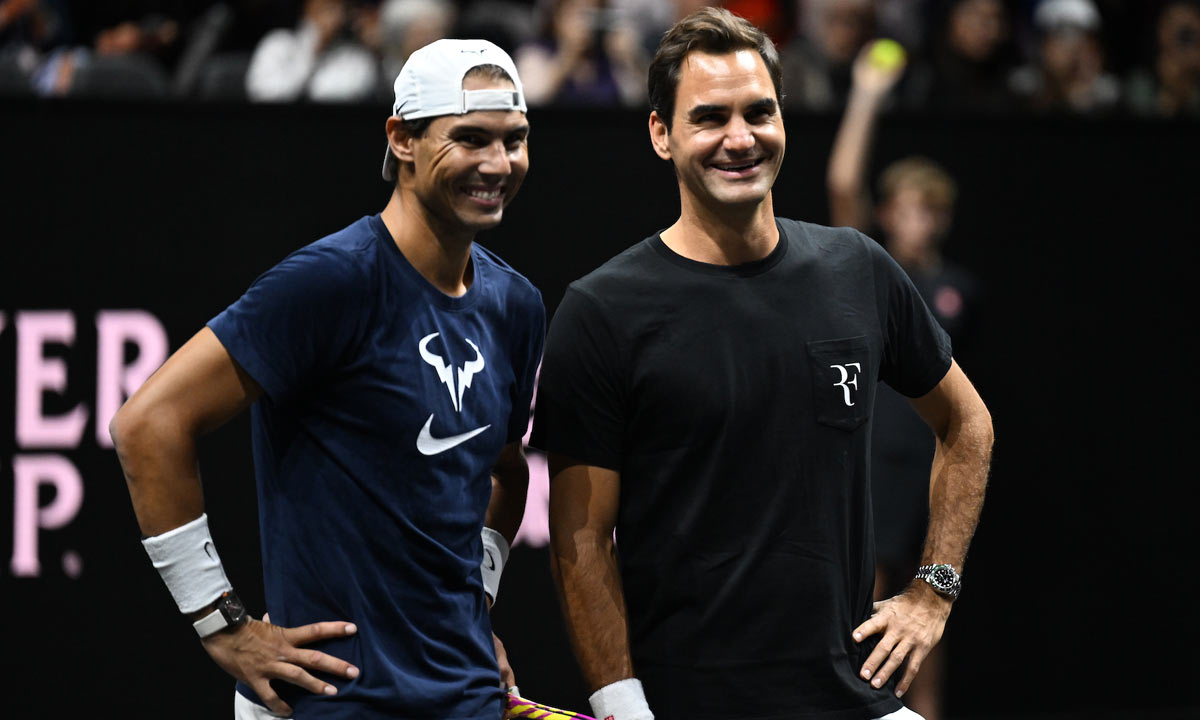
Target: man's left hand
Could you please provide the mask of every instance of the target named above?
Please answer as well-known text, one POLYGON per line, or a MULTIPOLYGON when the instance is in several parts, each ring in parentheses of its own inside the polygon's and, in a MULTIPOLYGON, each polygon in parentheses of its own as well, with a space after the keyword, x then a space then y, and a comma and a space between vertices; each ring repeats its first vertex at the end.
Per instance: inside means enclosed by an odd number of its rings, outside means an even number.
POLYGON ((896 687, 897 697, 904 694, 915 677, 924 659, 941 638, 953 601, 938 594, 925 581, 915 581, 902 594, 874 604, 874 615, 853 631, 854 641, 859 642, 870 636, 882 633, 880 641, 860 670, 860 676, 877 688, 882 687, 901 665, 905 665, 905 672, 896 687))
POLYGON ((502 688, 510 688, 516 686, 515 675, 511 666, 508 660, 504 646, 500 639, 493 633, 495 652, 500 673, 501 683, 502 688))

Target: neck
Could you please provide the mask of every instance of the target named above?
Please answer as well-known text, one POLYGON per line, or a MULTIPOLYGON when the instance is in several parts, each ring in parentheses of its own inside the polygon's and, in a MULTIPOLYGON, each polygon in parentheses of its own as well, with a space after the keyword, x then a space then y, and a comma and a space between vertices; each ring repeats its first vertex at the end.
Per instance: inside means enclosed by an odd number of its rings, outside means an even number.
POLYGON ((889 251, 898 264, 908 271, 925 271, 937 268, 940 263, 940 255, 936 251, 926 250, 907 251, 897 247, 890 247, 889 251))
POLYGON ((664 243, 674 252, 689 259, 709 264, 732 266, 760 260, 770 254, 778 244, 779 232, 775 221, 771 193, 761 202, 751 206, 712 208, 696 201, 685 194, 681 196, 681 215, 677 222, 661 234, 664 243))
POLYGON ((415 269, 437 289, 448 295, 457 297, 466 293, 474 277, 468 273, 474 232, 450 228, 425 211, 416 195, 410 190, 396 188, 380 216, 398 249, 415 269))

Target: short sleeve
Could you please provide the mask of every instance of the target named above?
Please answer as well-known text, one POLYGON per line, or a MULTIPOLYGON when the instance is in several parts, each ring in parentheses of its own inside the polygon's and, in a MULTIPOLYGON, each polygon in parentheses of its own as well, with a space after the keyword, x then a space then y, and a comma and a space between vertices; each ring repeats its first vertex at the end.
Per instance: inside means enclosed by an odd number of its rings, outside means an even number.
POLYGON ((519 441, 528 432, 530 415, 546 335, 545 318, 545 310, 540 294, 534 291, 534 300, 529 307, 523 309, 523 317, 528 318, 528 330, 518 349, 519 354, 514 363, 514 372, 516 379, 513 390, 512 407, 508 429, 507 443, 519 441))
POLYGON ((531 445, 546 452, 559 454, 587 464, 619 471, 625 422, 625 373, 621 342, 595 298, 572 285, 568 290, 551 321, 538 385, 531 445))
POLYGON ((297 251, 257 278, 243 296, 207 324, 237 363, 257 382, 275 403, 284 403, 296 391, 309 385, 317 374, 335 367, 367 319, 363 299, 369 292, 364 274, 347 253, 315 244, 297 251))
POLYGON ((873 254, 873 264, 879 296, 887 299, 883 324, 884 348, 879 377, 895 390, 909 397, 920 397, 934 388, 950 368, 952 360, 951 340, 928 307, 909 277, 890 255, 874 241, 864 237, 873 254))

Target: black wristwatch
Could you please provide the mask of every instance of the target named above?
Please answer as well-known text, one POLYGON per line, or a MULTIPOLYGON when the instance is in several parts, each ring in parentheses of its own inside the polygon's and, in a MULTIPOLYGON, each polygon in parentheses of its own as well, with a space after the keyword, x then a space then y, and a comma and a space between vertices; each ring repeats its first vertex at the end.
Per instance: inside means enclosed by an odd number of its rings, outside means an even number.
POLYGON ((961 577, 952 566, 945 564, 933 564, 919 567, 916 574, 917 579, 923 580, 931 585, 936 592, 953 600, 959 596, 961 589, 961 577))
POLYGON ((205 638, 225 629, 239 626, 247 622, 250 618, 241 600, 232 589, 222 594, 214 603, 215 610, 192 624, 201 638, 205 638))

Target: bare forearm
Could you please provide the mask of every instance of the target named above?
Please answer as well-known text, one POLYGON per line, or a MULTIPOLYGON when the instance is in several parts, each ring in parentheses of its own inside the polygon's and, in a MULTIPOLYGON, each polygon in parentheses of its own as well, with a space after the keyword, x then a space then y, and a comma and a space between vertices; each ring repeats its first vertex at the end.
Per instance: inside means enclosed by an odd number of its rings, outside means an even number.
POLYGON ((180 526, 200 516, 204 510, 203 498, 194 440, 167 419, 149 417, 127 407, 114 418, 111 431, 138 522, 143 534, 147 536, 157 535, 180 526))
POLYGON ((850 97, 832 149, 827 177, 830 200, 832 225, 852 226, 864 231, 868 223, 869 207, 865 177, 866 169, 881 99, 878 95, 856 89, 850 97))
POLYGON ((542 104, 552 102, 570 76, 578 68, 579 60, 577 53, 564 50, 553 54, 537 49, 532 49, 518 56, 517 65, 523 81, 523 87, 527 101, 533 104, 542 104))
MULTIPOLYGON (((515 487, 512 478, 500 481, 493 475, 492 484, 492 497, 486 513, 485 525, 501 533, 511 545, 520 526, 524 512, 526 492, 515 487)), ((527 490, 528 484, 527 473, 521 487, 527 490)))
POLYGON ((127 483, 139 524, 146 536, 158 535, 193 520, 204 511, 196 448, 197 439, 240 413, 261 395, 261 388, 237 366, 213 332, 206 327, 196 334, 138 389, 114 416, 109 428, 127 483))
POLYGON ((948 431, 945 439, 938 441, 931 475, 930 496, 930 522, 922 558, 923 564, 938 563, 951 564, 961 572, 982 509, 990 461, 993 437, 990 419, 985 414, 970 417, 948 431))
POLYGON ((569 636, 584 677, 592 691, 634 675, 629 648, 627 619, 622 587, 611 540, 594 538, 587 541, 570 541, 571 547, 566 551, 555 543, 551 555, 551 564, 564 612, 569 636))
POLYGON ((529 475, 528 465, 520 443, 513 443, 505 447, 492 473, 492 495, 485 516, 485 526, 498 531, 511 545, 522 522, 528 489, 529 475))
POLYGON ((578 65, 578 61, 573 58, 561 56, 555 57, 548 65, 545 76, 537 86, 536 95, 538 102, 547 103, 554 101, 578 65))

